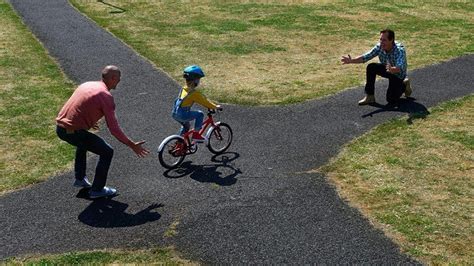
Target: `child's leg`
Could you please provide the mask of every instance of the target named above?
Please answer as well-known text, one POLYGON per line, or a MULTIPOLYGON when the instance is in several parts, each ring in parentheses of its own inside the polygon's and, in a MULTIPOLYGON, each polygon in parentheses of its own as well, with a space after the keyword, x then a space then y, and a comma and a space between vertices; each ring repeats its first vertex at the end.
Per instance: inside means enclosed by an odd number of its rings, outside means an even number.
POLYGON ((190 128, 190 121, 194 119, 190 116, 189 108, 179 108, 177 112, 173 114, 173 118, 182 125, 182 126, 179 132, 179 135, 184 135, 190 128))
POLYGON ((185 133, 189 131, 190 127, 190 122, 188 121, 186 122, 180 122, 182 126, 179 132, 179 136, 180 134, 181 136, 185 134, 185 133))
POLYGON ((195 131, 199 131, 202 127, 203 122, 204 118, 204 115, 202 111, 196 110, 195 111, 191 111, 189 112, 191 117, 194 119, 195 119, 194 128, 195 131))

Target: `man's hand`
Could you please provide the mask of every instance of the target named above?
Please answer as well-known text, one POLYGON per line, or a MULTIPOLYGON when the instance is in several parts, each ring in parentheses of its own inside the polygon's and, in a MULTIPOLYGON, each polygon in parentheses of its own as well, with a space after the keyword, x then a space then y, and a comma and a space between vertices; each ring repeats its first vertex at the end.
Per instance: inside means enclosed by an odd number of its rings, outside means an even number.
POLYGON ((150 153, 147 149, 143 148, 142 145, 143 143, 144 145, 145 141, 141 141, 137 142, 132 142, 134 143, 130 146, 132 149, 137 155, 137 156, 142 158, 146 156, 150 153))
POLYGON ((399 68, 395 66, 395 67, 390 65, 388 62, 386 65, 386 70, 388 73, 395 74, 400 72, 399 68))
POLYGON ((342 56, 341 61, 343 64, 348 64, 352 63, 352 59, 350 55, 348 54, 346 58, 346 56, 342 56))

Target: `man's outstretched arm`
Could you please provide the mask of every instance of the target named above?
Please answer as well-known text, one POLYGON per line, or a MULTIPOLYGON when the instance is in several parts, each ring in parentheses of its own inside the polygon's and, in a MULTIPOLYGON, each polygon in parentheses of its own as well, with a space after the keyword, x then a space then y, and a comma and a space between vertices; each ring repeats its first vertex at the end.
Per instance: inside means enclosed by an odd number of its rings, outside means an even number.
POLYGON ((342 56, 341 58, 341 62, 344 64, 357 64, 365 62, 362 55, 355 58, 353 58, 349 55, 345 56, 342 56))
POLYGON ((344 56, 341 57, 341 62, 344 64, 355 64, 364 63, 368 61, 377 56, 380 52, 380 46, 381 45, 377 44, 369 51, 355 58, 351 58, 351 56, 350 55, 344 56))
POLYGON ((109 110, 105 112, 105 116, 106 122, 110 132, 115 138, 129 147, 135 152, 138 157, 144 157, 149 154, 149 151, 143 147, 142 146, 145 142, 146 141, 141 141, 135 142, 133 141, 124 134, 120 127, 116 118, 114 110, 109 110))

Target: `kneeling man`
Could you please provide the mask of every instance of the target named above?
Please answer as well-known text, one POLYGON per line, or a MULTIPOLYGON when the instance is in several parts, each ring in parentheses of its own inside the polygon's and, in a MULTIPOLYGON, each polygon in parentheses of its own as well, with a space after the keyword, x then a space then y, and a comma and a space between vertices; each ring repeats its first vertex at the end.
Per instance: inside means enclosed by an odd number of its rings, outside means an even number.
POLYGON ((386 95, 386 99, 389 104, 395 104, 404 93, 407 98, 411 95, 412 91, 409 80, 407 77, 407 62, 405 49, 403 45, 395 41, 395 32, 389 29, 385 29, 380 32, 380 42, 373 47, 370 51, 353 59, 350 55, 341 57, 341 62, 344 64, 364 63, 377 56, 379 57, 380 63, 371 63, 367 65, 365 91, 366 95, 363 99, 359 101, 359 105, 363 105, 375 103, 374 93, 376 76, 378 75, 388 79, 389 80, 389 84, 386 95))

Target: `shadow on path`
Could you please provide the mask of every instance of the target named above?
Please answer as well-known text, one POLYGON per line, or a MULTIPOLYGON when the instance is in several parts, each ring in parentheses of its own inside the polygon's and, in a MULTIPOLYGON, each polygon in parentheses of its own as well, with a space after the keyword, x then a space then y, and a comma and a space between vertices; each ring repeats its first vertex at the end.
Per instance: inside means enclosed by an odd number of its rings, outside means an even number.
POLYGON ((189 175, 193 179, 199 182, 214 183, 220 186, 230 186, 236 183, 237 181, 236 177, 243 172, 240 169, 236 168, 229 163, 240 157, 239 153, 232 152, 228 152, 223 154, 213 156, 210 160, 216 164, 200 165, 194 165, 189 161, 184 162, 179 168, 165 171, 164 176, 168 178, 180 178, 189 175))
POLYGON ((128 208, 128 204, 122 203, 109 198, 103 198, 91 202, 91 204, 79 214, 78 219, 83 223, 93 227, 109 228, 120 227, 128 227, 140 225, 160 219, 161 215, 153 210, 164 206, 161 204, 153 204, 135 214, 126 213, 126 209, 128 208))
MULTIPOLYGON (((206 158, 183 164, 182 168, 164 173, 170 178, 189 177, 200 182, 208 182, 199 186, 193 182, 170 182, 158 177, 155 164, 147 166, 147 161, 131 161, 130 152, 117 152, 115 171, 129 174, 129 178, 121 179, 121 186, 147 184, 154 193, 143 194, 138 188, 126 198, 133 201, 156 203, 156 193, 170 196, 170 213, 181 214, 182 209, 188 210, 181 218, 178 235, 169 241, 187 256, 197 258, 208 264, 407 264, 406 256, 389 240, 356 212, 347 211, 343 201, 337 196, 327 198, 326 178, 274 178, 291 176, 286 172, 307 170, 308 162, 315 166, 326 161, 345 141, 404 111, 412 118, 427 116, 426 108, 418 103, 407 101, 394 108, 373 107, 366 116, 378 116, 371 119, 361 117, 361 109, 353 104, 355 95, 359 95, 363 87, 317 101, 282 107, 243 107, 230 105, 227 120, 242 132, 240 142, 248 145, 241 147, 241 154, 225 154, 210 161, 206 158), (301 138, 313 140, 301 153, 282 152, 286 146, 295 144, 284 134, 274 136, 278 141, 269 146, 263 131, 274 128, 289 129, 301 138), (174 191, 195 191, 200 188, 199 202, 190 202, 191 195, 177 193, 172 195, 174 191), (341 115, 358 124, 363 120, 361 127, 339 123, 341 115), (226 196, 211 189, 214 185, 226 186, 226 196), (312 118, 311 125, 320 132, 314 133, 308 130, 308 115, 312 118), (262 125, 251 131, 245 127, 256 123, 262 125), (146 177, 152 174, 157 180, 151 184, 146 177), (216 199, 226 199, 215 208, 216 199), (347 113, 341 114, 341 107, 347 107, 347 113), (139 173, 132 167, 143 167, 139 173), (240 195, 234 200, 228 198, 232 195, 240 195), (282 110, 287 119, 279 117, 282 110), (247 178, 253 176, 267 177, 251 179, 247 178), (243 174, 248 181, 244 185, 243 174), (237 184, 237 177, 243 180, 237 184)), ((122 89, 114 92, 122 124, 130 135, 142 139, 160 139, 166 137, 165 130, 176 130, 176 124, 169 116, 169 105, 174 99, 179 85, 167 75, 115 37, 72 8, 67 0, 36 1, 32 0, 8 0, 62 69, 74 82, 80 83, 97 77, 97 71, 107 64, 119 65, 126 76, 121 83, 122 89)), ((61 177, 0 198, 0 257, 34 253, 55 253, 71 249, 70 239, 77 239, 76 245, 93 249, 103 247, 103 241, 113 241, 114 245, 141 248, 143 243, 156 244, 165 229, 168 209, 154 210, 162 205, 141 205, 135 208, 114 199, 103 199, 87 202, 79 201, 71 206, 66 206, 70 183, 61 177), (119 238, 114 230, 94 230, 99 241, 91 243, 81 236, 84 225, 110 229, 118 228, 121 233, 119 238), (55 191, 54 197, 67 197, 59 202, 44 200, 44 191, 55 191), (65 218, 52 223, 52 211, 65 218), (70 216, 82 222, 67 223, 70 216), (143 233, 142 224, 151 232, 143 233)), ((415 71, 413 75, 419 99, 427 106, 472 93, 473 76, 471 67, 474 63, 474 56, 470 55, 415 71)), ((113 12, 125 12, 121 4, 111 5, 103 1, 99 4, 113 12)))
POLYGON ((419 103, 413 98, 408 98, 404 99, 401 99, 396 105, 392 105, 388 104, 387 105, 383 105, 376 103, 370 105, 372 106, 380 108, 367 114, 362 115, 362 118, 371 117, 376 114, 384 112, 403 112, 408 114, 407 122, 410 124, 412 123, 414 119, 419 119, 419 118, 423 119, 430 114, 428 110, 424 105, 419 103))

